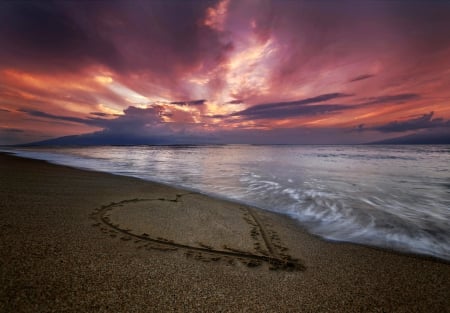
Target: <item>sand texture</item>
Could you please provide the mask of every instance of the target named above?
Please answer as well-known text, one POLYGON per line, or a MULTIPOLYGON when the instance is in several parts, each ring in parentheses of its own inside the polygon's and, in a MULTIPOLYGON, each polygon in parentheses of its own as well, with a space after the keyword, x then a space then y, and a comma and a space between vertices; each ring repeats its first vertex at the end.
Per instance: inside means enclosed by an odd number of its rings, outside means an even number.
POLYGON ((450 263, 430 258, 403 254, 351 244, 327 242, 307 233, 295 222, 284 216, 191 192, 132 178, 76 169, 0 154, 0 312, 450 312, 450 263))

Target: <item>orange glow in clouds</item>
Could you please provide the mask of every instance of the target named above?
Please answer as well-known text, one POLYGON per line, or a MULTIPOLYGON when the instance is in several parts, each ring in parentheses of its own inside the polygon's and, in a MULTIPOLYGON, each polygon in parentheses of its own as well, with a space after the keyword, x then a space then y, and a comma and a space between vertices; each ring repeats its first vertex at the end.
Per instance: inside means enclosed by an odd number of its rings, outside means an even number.
MULTIPOLYGON (((136 10, 138 6, 124 1, 117 7, 106 2, 87 15, 74 9, 67 14, 77 32, 69 29, 59 37, 58 28, 41 30, 50 33, 49 38, 61 38, 50 47, 29 38, 12 24, 10 30, 15 36, 0 36, 2 48, 11 42, 11 51, 25 42, 21 50, 29 52, 20 63, 17 56, 4 55, 4 61, 0 60, 0 129, 31 135, 22 141, 105 130, 109 122, 117 120, 130 128, 134 125, 127 120, 129 112, 145 113, 151 124, 165 130, 180 129, 182 133, 219 132, 230 130, 316 129, 332 129, 348 134, 362 125, 376 138, 398 135, 377 132, 378 127, 394 122, 407 122, 434 113, 424 125, 431 128, 450 119, 450 44, 444 40, 446 33, 428 17, 434 12, 432 4, 422 10, 431 10, 428 15, 416 12, 411 22, 407 10, 396 10, 388 0, 372 8, 372 4, 362 4, 358 9, 341 5, 291 1, 241 1, 221 0, 206 8, 204 2, 179 2, 192 10, 177 10, 176 5, 149 1, 140 3, 145 10, 136 10)), ((25 22, 27 33, 33 33, 25 22)), ((440 22, 445 25, 450 17, 440 22)))

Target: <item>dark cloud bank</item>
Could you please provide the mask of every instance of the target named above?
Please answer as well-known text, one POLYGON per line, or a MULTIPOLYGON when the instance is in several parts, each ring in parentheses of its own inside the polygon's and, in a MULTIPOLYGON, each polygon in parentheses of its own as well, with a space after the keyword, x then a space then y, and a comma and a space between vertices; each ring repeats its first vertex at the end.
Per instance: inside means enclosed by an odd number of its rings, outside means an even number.
MULTIPOLYGON (((33 143, 29 145, 133 145, 200 144, 249 143, 265 143, 269 144, 284 143, 311 144, 315 143, 330 144, 345 140, 342 136, 346 133, 341 129, 326 128, 313 130, 315 135, 311 138, 311 129, 302 127, 285 129, 259 130, 240 129, 226 130, 218 130, 207 133, 185 124, 161 122, 161 107, 156 106, 145 109, 130 107, 124 111, 124 115, 109 119, 99 117, 91 118, 77 118, 50 114, 39 111, 22 111, 31 116, 66 122, 79 123, 102 128, 103 130, 88 134, 68 136, 33 143)), ((395 121, 371 128, 360 125, 352 133, 395 133, 399 134, 414 131, 415 133, 382 141, 357 141, 356 137, 350 137, 350 143, 408 144, 450 144, 450 122, 440 118, 433 119, 433 111, 422 116, 399 122, 395 121)), ((330 99, 348 96, 343 94, 336 93, 323 95, 298 101, 284 103, 283 106, 289 107, 324 101, 324 99, 330 99)), ((264 104, 256 107, 256 112, 273 109, 273 104, 264 104)))

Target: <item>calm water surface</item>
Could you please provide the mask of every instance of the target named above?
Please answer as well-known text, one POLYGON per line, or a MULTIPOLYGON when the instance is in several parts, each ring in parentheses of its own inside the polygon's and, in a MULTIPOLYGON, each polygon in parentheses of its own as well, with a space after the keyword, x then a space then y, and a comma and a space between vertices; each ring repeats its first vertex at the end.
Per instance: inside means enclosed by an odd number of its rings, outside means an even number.
POLYGON ((289 215, 311 232, 327 239, 359 243, 436 256, 450 261, 450 146, 272 146, 226 145, 222 146, 196 146, 164 147, 146 146, 120 147, 48 148, 13 150, 19 155, 46 160, 55 163, 137 177, 187 188, 209 194, 239 201, 265 209, 289 215))

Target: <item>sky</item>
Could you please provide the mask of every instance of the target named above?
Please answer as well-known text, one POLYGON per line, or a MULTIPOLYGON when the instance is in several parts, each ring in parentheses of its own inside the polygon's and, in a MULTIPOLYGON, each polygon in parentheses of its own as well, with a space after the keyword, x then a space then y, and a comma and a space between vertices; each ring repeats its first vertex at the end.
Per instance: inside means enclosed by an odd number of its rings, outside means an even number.
POLYGON ((450 134, 450 1, 429 0, 391 1, 337 1, 239 0, 203 1, 161 0, 145 1, 0 1, 0 144, 19 144, 73 135, 99 143, 112 138, 112 143, 254 143, 345 144, 369 142, 404 136, 450 134))

